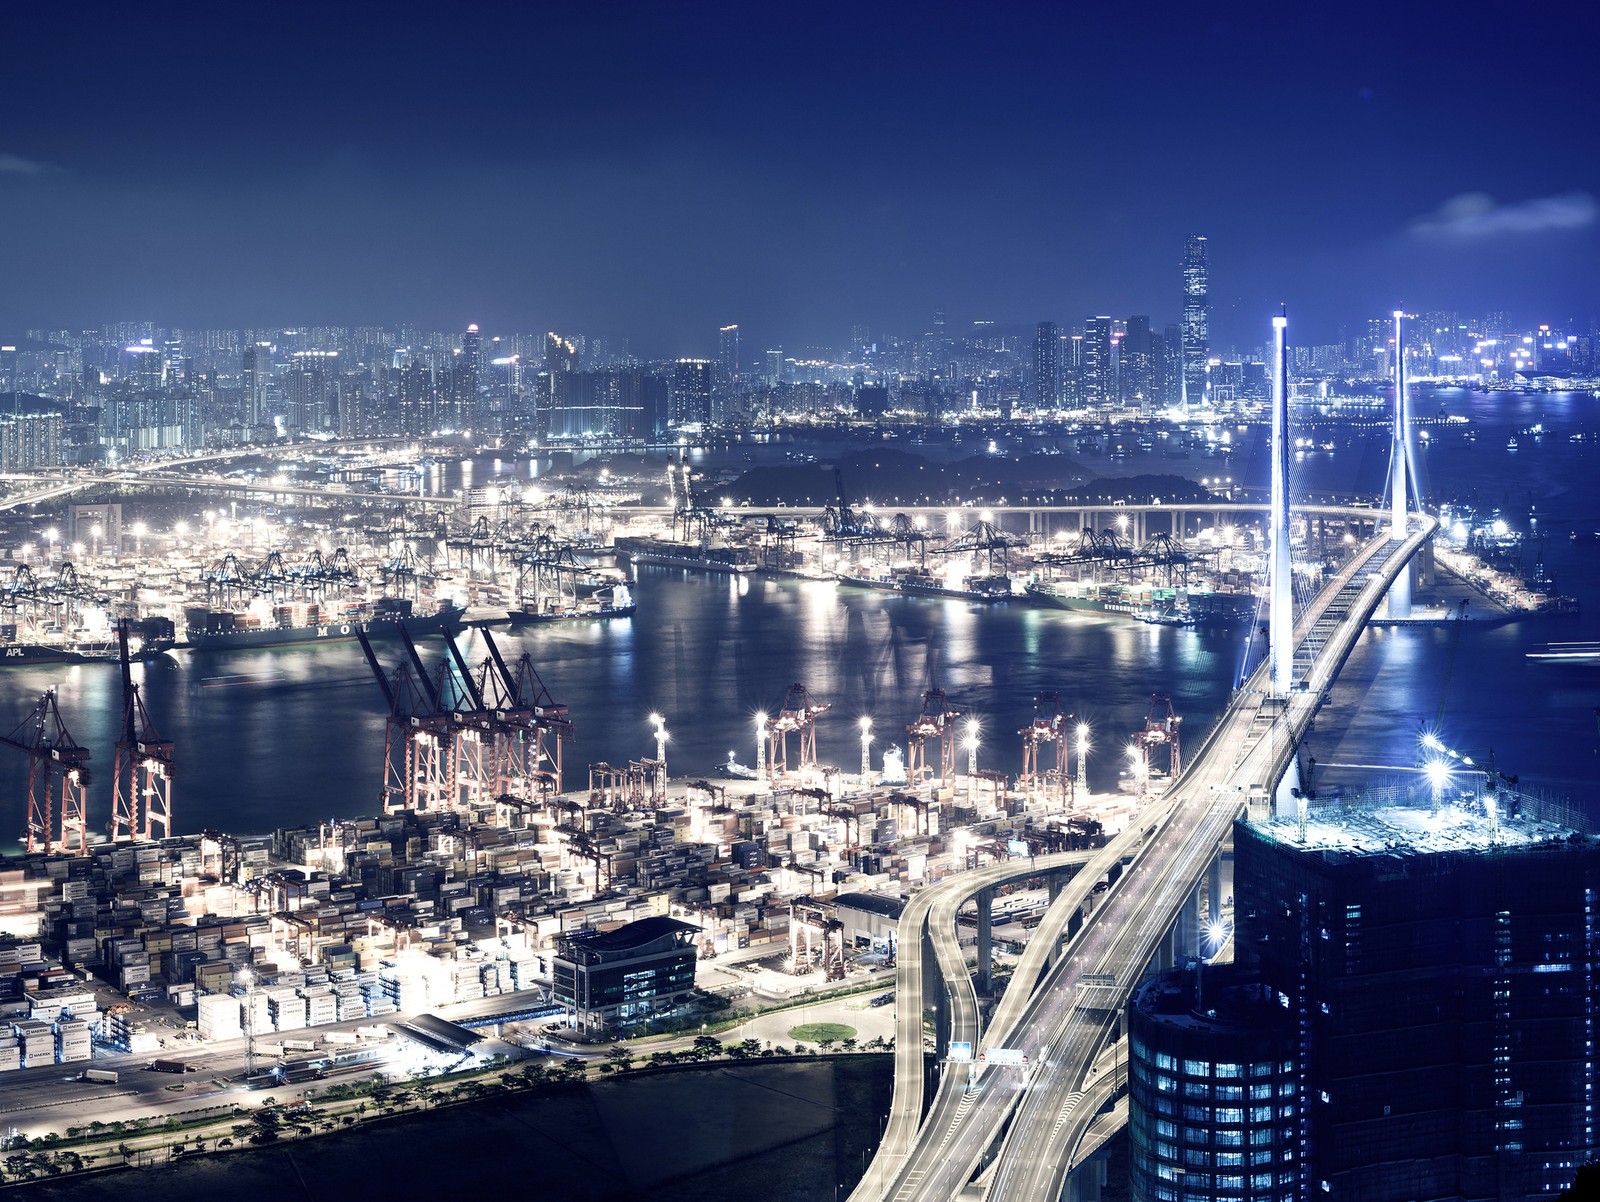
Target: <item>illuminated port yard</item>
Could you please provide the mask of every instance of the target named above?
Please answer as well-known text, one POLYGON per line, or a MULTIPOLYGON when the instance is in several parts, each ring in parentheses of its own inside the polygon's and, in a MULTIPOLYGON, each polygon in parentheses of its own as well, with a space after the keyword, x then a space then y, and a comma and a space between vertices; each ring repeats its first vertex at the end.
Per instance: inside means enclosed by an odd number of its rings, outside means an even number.
POLYGON ((1573 151, 1600 99, 1594 12, 1568 3, 1466 21, 1422 6, 1147 6, 811 4, 305 5, 18 7, 4 15, 0 192, 0 1188, 49 1199, 503 1195, 581 1202, 1562 1202, 1600 1193, 1594 1017, 1600 1010, 1600 471, 1600 159, 1573 151))

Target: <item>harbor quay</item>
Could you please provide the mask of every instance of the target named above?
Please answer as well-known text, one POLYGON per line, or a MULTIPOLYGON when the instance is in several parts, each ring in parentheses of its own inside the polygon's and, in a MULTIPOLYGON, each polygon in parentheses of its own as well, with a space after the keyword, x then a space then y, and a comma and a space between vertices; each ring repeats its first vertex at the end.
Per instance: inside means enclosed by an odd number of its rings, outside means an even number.
MULTIPOLYGON (((0 873, 0 1104, 20 1135, 60 1129, 64 1103, 113 1116, 172 1110, 214 1092, 286 1088, 380 1072, 394 1079, 558 1047, 574 1055, 621 1035, 722 1026, 734 1015, 841 989, 882 987, 900 906, 921 885, 995 859, 1100 844, 1163 787, 1162 770, 1128 777, 1128 793, 1088 796, 1047 760, 1020 783, 993 772, 892 782, 812 764, 752 780, 669 779, 653 773, 558 796, 541 809, 403 811, 257 835, 202 833, 6 858, 0 873), (626 992, 607 993, 599 965, 621 959, 632 974, 626 992)), ((1001 964, 1045 904, 1043 888, 995 899, 992 943, 1001 964)))

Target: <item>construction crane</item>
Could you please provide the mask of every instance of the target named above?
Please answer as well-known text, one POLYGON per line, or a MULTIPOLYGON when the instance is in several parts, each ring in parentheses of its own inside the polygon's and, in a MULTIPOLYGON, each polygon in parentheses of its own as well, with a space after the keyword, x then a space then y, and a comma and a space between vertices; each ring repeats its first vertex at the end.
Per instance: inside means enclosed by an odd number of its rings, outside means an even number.
POLYGON ((831 704, 814 702, 805 685, 796 682, 787 688, 780 710, 767 729, 769 745, 768 762, 774 777, 780 778, 788 774, 788 737, 790 733, 798 734, 798 755, 795 771, 802 776, 817 769, 816 735, 815 726, 817 717, 829 709, 831 704))
POLYGON ((138 685, 132 681, 128 641, 129 619, 119 619, 117 626, 123 698, 123 725, 114 753, 112 810, 110 829, 112 842, 172 837, 172 787, 174 776, 175 744, 160 737, 141 699, 138 685))
POLYGON ((53 689, 45 691, 28 718, 1 741, 29 755, 28 810, 25 844, 28 852, 88 855, 88 833, 86 797, 90 776, 88 768, 90 753, 74 741, 62 720, 53 689), (59 835, 52 836, 59 813, 59 835))

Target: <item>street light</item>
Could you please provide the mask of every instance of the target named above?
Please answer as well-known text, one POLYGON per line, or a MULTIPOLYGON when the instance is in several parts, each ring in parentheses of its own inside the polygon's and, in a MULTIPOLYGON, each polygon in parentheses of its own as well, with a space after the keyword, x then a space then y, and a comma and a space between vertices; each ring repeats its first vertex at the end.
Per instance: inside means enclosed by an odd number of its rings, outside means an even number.
POLYGON ((1076 743, 1077 759, 1075 783, 1077 792, 1087 799, 1088 795, 1086 765, 1088 752, 1090 748, 1090 729, 1087 723, 1079 722, 1076 728, 1076 743))
POLYGON ((246 1041, 246 1086, 248 1089, 255 1076, 256 1064, 254 988, 257 982, 256 973, 247 965, 236 974, 236 980, 245 986, 246 1041))
POLYGON ((873 738, 871 733, 872 719, 864 716, 860 718, 858 724, 860 732, 861 754, 861 777, 864 785, 869 782, 870 774, 870 746, 873 738))
POLYGON ((755 770, 757 781, 765 784, 767 780, 766 765, 766 748, 768 715, 764 712, 759 712, 756 716, 756 763, 755 770))
POLYGON ((969 800, 973 794, 975 777, 977 773, 977 755, 979 744, 979 724, 975 718, 967 723, 963 745, 968 754, 969 800))
POLYGON ((667 770, 665 751, 669 736, 665 726, 665 718, 658 713, 651 713, 649 720, 655 727, 656 757, 659 766, 658 770, 660 779, 659 794, 664 795, 666 790, 667 770))

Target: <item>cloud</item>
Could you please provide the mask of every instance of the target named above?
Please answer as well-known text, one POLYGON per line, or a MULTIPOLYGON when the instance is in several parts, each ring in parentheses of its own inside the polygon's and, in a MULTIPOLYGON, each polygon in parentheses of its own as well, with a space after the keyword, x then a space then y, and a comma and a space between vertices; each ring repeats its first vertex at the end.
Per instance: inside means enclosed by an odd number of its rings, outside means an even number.
POLYGON ((1592 225, 1600 215, 1600 206, 1593 195, 1585 192, 1573 192, 1554 196, 1501 204, 1484 193, 1465 193, 1447 200, 1434 212, 1411 222, 1410 231, 1420 237, 1434 239, 1484 239, 1504 236, 1576 230, 1592 225))
POLYGON ((0 153, 0 175, 36 176, 45 172, 49 169, 46 164, 38 161, 7 153, 0 153))

